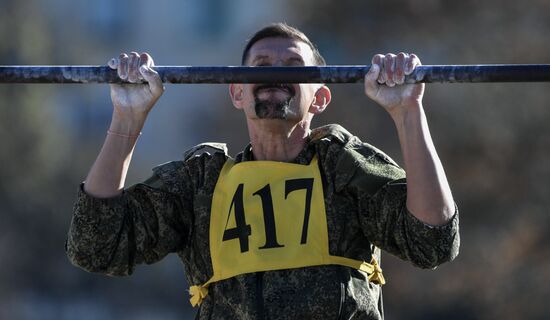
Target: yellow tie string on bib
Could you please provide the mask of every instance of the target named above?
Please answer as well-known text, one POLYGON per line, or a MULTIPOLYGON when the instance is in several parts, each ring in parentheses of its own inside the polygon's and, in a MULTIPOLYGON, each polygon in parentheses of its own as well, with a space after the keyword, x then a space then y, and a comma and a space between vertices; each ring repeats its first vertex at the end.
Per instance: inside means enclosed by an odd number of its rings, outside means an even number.
POLYGON ((371 261, 371 266, 372 264, 373 269, 372 273, 368 275, 368 280, 376 284, 384 285, 386 283, 383 274, 382 275, 382 270, 378 264, 375 258, 373 257, 371 261))
POLYGON ((191 296, 190 301, 193 307, 194 307, 201 304, 203 299, 207 296, 208 292, 208 291, 207 287, 194 285, 190 287, 189 292, 191 296))

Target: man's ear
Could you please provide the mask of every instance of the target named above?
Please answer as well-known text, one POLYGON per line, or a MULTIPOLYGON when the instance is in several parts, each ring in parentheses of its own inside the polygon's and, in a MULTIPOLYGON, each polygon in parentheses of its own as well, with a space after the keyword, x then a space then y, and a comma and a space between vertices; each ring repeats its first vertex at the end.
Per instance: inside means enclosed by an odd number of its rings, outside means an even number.
POLYGON ((242 102, 244 97, 243 86, 242 84, 230 84, 229 87, 229 92, 233 105, 238 109, 242 109, 242 102))
POLYGON ((309 109, 309 112, 313 114, 319 114, 323 112, 331 101, 331 92, 329 88, 327 86, 323 85, 317 90, 315 94, 314 99, 309 109))

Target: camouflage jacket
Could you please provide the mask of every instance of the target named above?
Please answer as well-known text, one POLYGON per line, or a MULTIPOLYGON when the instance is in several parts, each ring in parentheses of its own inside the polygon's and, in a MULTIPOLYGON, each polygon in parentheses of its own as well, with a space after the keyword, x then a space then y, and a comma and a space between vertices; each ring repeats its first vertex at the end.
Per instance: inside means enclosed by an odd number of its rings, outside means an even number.
MULTIPOLYGON (((72 263, 88 271, 118 276, 129 275, 137 264, 152 264, 172 252, 176 252, 184 263, 187 279, 190 285, 205 283, 213 273, 209 249, 209 226, 211 199, 220 171, 228 156, 225 149, 214 145, 214 152, 209 153, 199 147, 187 154, 184 160, 166 163, 153 169, 154 173, 149 180, 126 189, 121 196, 100 200, 87 195, 80 189, 66 245, 67 255, 72 263)), ((383 153, 353 136, 337 124, 314 129, 307 145, 294 162, 307 165, 317 153, 323 184, 328 228, 330 254, 369 262, 373 255, 379 262, 381 249, 423 268, 433 268, 456 257, 459 248, 458 213, 444 226, 429 226, 416 219, 406 208, 406 189, 405 172, 383 153)), ((338 265, 321 266, 244 274, 212 284, 197 313, 197 319, 383 319, 381 290, 380 286, 369 282, 364 272, 338 265)), ((235 158, 236 162, 254 160, 249 146, 235 158)), ((389 282, 392 275, 385 275, 389 282)))

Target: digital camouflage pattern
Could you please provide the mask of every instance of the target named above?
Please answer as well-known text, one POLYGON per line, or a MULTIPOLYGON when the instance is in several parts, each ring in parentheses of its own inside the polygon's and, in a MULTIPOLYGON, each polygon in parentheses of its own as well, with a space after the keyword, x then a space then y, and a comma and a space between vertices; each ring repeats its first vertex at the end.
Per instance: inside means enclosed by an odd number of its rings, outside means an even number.
MULTIPOLYGON (((114 276, 130 275, 137 264, 152 264, 175 251, 183 261, 189 285, 204 284, 213 274, 209 250, 209 229, 211 198, 220 171, 228 156, 224 145, 208 145, 214 152, 207 152, 202 144, 187 154, 184 160, 167 163, 153 169, 154 174, 149 180, 126 189, 121 196, 108 199, 96 199, 85 194, 81 187, 75 207, 66 247, 68 257, 73 264, 91 272, 98 272, 114 276)), ((358 139, 336 124, 314 129, 306 147, 293 162, 306 165, 317 153, 323 182, 329 237, 329 254, 370 262, 373 255, 380 261, 380 248, 422 268, 433 268, 456 257, 459 249, 458 213, 444 226, 429 226, 415 218, 406 208, 406 189, 405 172, 382 152, 358 139)), ((326 265, 322 266, 246 274, 211 284, 209 293, 198 310, 197 319, 383 319, 381 288, 367 280, 367 274, 344 266, 326 265)), ((249 146, 236 157, 236 162, 254 160, 249 146)), ((391 275, 385 277, 391 282, 391 275)))

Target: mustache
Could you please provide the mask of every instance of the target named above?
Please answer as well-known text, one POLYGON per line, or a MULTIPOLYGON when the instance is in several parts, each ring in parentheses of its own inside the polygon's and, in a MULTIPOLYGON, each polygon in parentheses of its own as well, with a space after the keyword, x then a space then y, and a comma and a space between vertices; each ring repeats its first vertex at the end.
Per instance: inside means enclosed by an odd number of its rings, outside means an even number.
POLYGON ((272 84, 260 84, 254 87, 253 93, 256 96, 260 90, 267 89, 281 89, 287 92, 293 97, 295 94, 295 89, 292 85, 288 84, 278 84, 274 83, 272 84))

